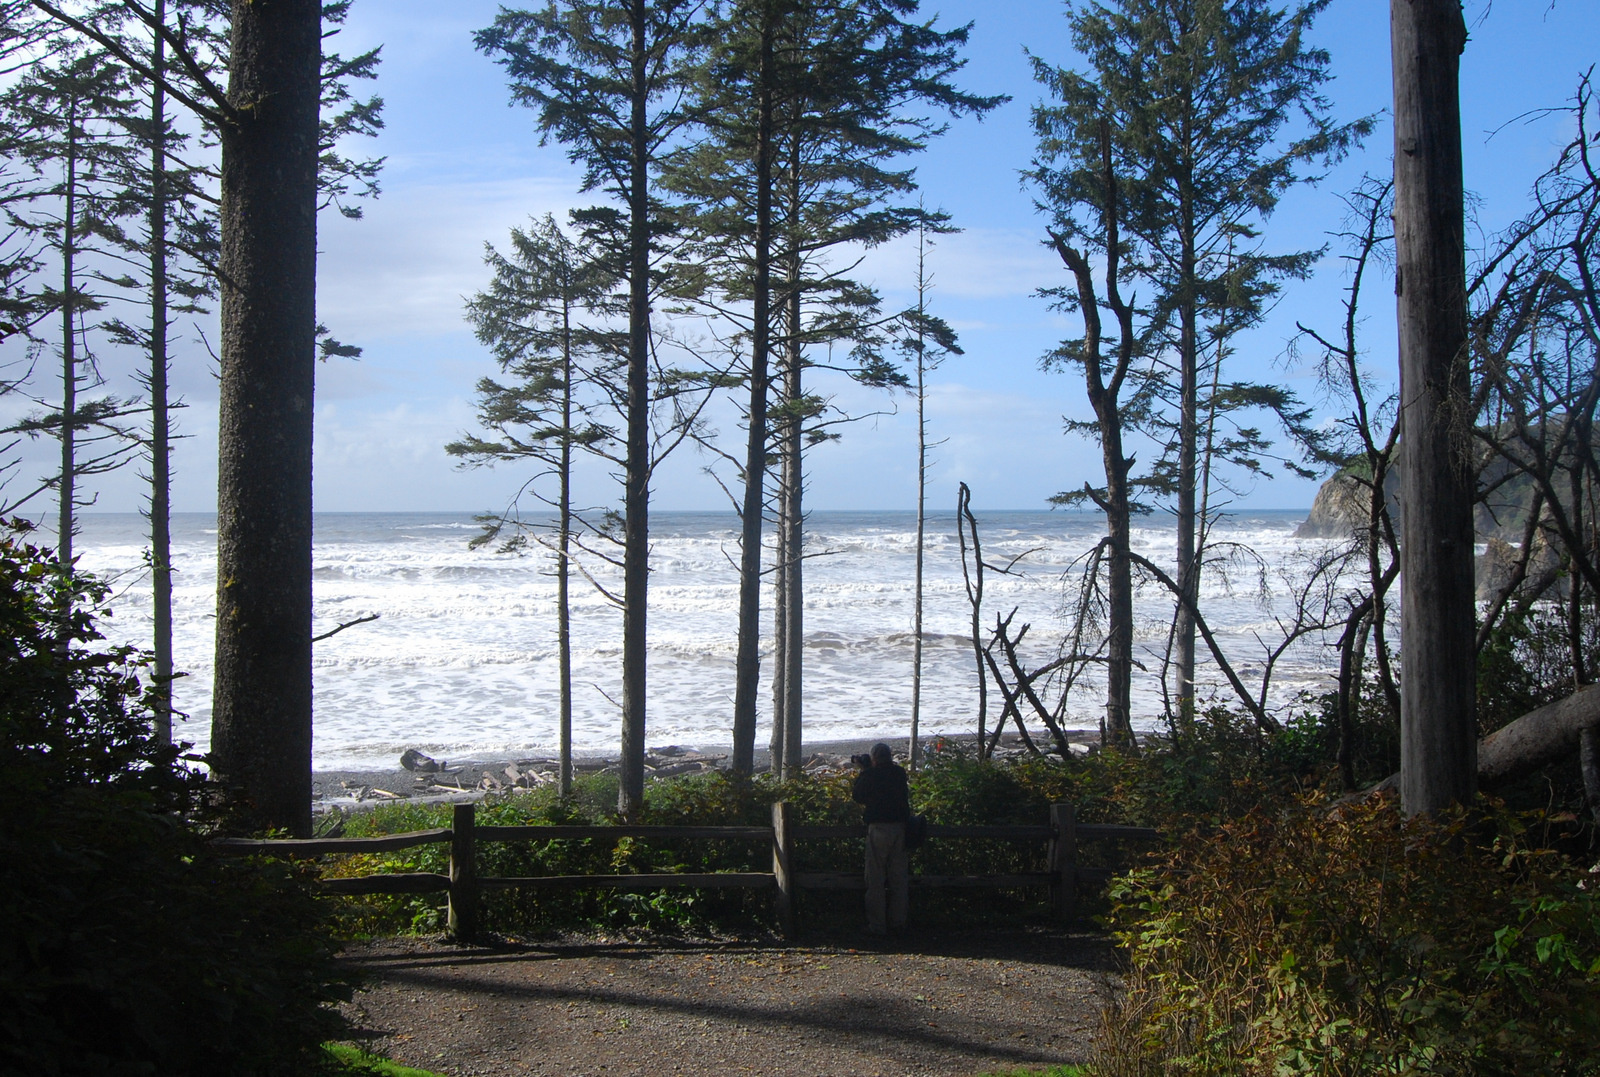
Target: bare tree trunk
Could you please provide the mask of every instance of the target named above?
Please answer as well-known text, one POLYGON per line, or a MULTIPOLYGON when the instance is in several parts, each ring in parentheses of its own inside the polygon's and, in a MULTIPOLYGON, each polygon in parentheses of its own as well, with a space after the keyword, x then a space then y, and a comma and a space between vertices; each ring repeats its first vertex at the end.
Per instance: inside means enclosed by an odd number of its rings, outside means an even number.
POLYGON ((241 795, 253 825, 309 835, 311 827, 312 680, 311 673, 312 449, 321 6, 318 0, 234 0, 228 97, 236 113, 222 128, 221 373, 219 413, 218 602, 212 753, 213 772, 241 795))
POLYGON ((1464 210, 1458 93, 1459 58, 1467 38, 1459 0, 1391 0, 1395 133, 1395 217, 1402 426, 1401 475, 1406 507, 1402 523, 1402 804, 1408 813, 1428 812, 1472 799, 1477 779, 1475 726, 1473 528, 1474 479, 1471 460, 1463 218, 1464 210))
POLYGON ((735 774, 749 775, 753 768, 759 680, 761 557, 768 430, 767 418, 770 335, 770 272, 772 237, 772 186, 771 145, 773 130, 773 19, 769 10, 762 23, 760 86, 755 154, 756 218, 754 265, 751 362, 749 378, 748 430, 741 526, 740 596, 731 764, 735 774))
POLYGON ((647 110, 649 43, 646 39, 647 0, 630 0, 629 15, 632 31, 632 108, 630 130, 633 166, 629 196, 629 336, 624 523, 624 586, 621 753, 618 813, 628 818, 643 807, 646 700, 648 549, 648 516, 650 465, 649 408, 649 285, 650 209, 648 183, 649 132, 647 110))
MULTIPOLYGON (((1475 743, 1475 774, 1477 783, 1487 789, 1500 787, 1557 762, 1570 758, 1575 750, 1582 752, 1585 735, 1592 740, 1600 729, 1600 685, 1590 685, 1568 696, 1526 714, 1475 743)), ((1403 799, 1404 769, 1359 795, 1401 790, 1403 799)), ((1586 792, 1591 771, 1585 761, 1586 792)), ((1600 785, 1600 772, 1594 774, 1600 785)))
POLYGON ((977 522, 970 508, 971 491, 965 482, 958 484, 957 533, 961 551, 964 582, 971 610, 971 640, 975 659, 978 687, 977 736, 978 755, 980 759, 987 758, 986 736, 988 693, 988 675, 982 642, 981 623, 983 599, 983 561, 977 522), (968 568, 967 555, 969 536, 973 560, 972 569, 968 568))

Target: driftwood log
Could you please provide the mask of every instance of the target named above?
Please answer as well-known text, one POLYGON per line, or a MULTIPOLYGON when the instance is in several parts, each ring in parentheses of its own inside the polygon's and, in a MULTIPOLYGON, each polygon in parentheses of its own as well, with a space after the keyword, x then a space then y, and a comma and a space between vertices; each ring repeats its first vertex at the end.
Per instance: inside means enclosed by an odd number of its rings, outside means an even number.
MULTIPOLYGON (((1586 731, 1600 729, 1600 684, 1585 687, 1569 696, 1529 712, 1479 741, 1477 752, 1477 778, 1481 788, 1490 789, 1507 784, 1564 758, 1577 758, 1586 731)), ((1395 773, 1367 792, 1372 793, 1398 790, 1400 775, 1395 773)), ((1590 775, 1585 767, 1586 786, 1590 784, 1590 775)))

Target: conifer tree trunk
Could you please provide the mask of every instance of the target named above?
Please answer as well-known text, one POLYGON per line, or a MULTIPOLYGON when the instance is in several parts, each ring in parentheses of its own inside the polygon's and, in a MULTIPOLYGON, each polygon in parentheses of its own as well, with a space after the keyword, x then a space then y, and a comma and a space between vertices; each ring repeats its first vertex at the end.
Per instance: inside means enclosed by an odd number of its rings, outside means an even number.
POLYGON ((1475 667, 1471 435, 1466 330, 1464 211, 1459 102, 1459 59, 1467 37, 1459 0, 1391 0, 1395 135, 1395 231, 1401 388, 1403 522, 1402 561, 1402 804, 1407 813, 1429 812, 1471 800, 1476 787, 1475 667))
POLYGON ((732 763, 734 773, 748 776, 753 770, 759 679, 761 560, 768 430, 767 417, 769 379, 772 218, 772 182, 771 151, 774 123, 773 80, 774 22, 769 10, 764 14, 761 39, 758 110, 755 152, 755 233, 751 361, 749 379, 748 432, 743 499, 741 509, 741 564, 732 763))
POLYGON ((650 210, 648 180, 649 142, 647 65, 650 58, 646 30, 646 0, 630 0, 629 16, 632 33, 632 81, 630 129, 632 156, 629 197, 629 352, 627 382, 627 439, 624 505, 624 586, 621 755, 618 812, 627 818, 637 813, 643 803, 646 702, 648 547, 648 514, 650 467, 649 390, 649 279, 650 210))
POLYGON ((235 0, 232 12, 228 97, 235 116, 222 127, 221 360, 218 497, 218 596, 212 753, 213 771, 240 795, 254 825, 307 836, 311 830, 312 660, 312 458, 317 188, 321 7, 317 0, 235 0))
POLYGON ((62 237, 61 244, 62 272, 61 325, 62 400, 60 438, 60 460, 57 555, 61 565, 70 566, 74 557, 76 456, 75 450, 77 369, 76 338, 77 293, 75 285, 76 252, 78 137, 78 101, 70 94, 67 100, 67 128, 65 142, 62 237))
MULTIPOLYGON (((167 232, 165 73, 165 41, 158 32, 153 36, 151 66, 157 77, 151 83, 151 182, 149 216, 150 294, 150 342, 151 476, 150 508, 155 674, 157 737, 170 744, 172 737, 172 688, 173 664, 170 511, 171 460, 169 402, 167 232)), ((156 20, 164 24, 165 0, 155 0, 153 11, 156 20)))
POLYGON ((789 408, 784 436, 782 519, 784 558, 779 570, 784 574, 784 635, 783 724, 784 747, 783 776, 798 777, 802 763, 803 679, 804 632, 803 617, 803 461, 802 374, 803 350, 800 339, 801 311, 799 253, 792 255, 791 277, 794 285, 788 292, 790 338, 785 351, 785 398, 789 408))
POLYGON ((571 495, 573 392, 574 365, 571 314, 574 298, 571 286, 572 266, 568 264, 563 267, 566 289, 562 313, 562 436, 560 452, 558 504, 557 611, 559 697, 559 761, 558 794, 561 798, 570 797, 573 790, 571 642, 570 637, 570 563, 572 520, 571 495))
POLYGON ((1100 120, 1097 171, 1104 256, 1105 304, 1115 316, 1113 360, 1104 354, 1107 344, 1090 259, 1059 235, 1051 234, 1055 247, 1075 279, 1079 312, 1084 324, 1081 364, 1087 396, 1096 416, 1106 484, 1103 498, 1089 491, 1107 520, 1107 685, 1103 742, 1130 750, 1136 745, 1131 725, 1131 680, 1133 664, 1133 613, 1131 567, 1131 460, 1124 452, 1124 422, 1121 394, 1136 355, 1135 312, 1120 292, 1123 211, 1112 149, 1112 129, 1109 120, 1100 120))
POLYGON ((786 489, 783 484, 787 454, 787 444, 781 429, 776 451, 779 461, 779 477, 776 501, 777 529, 774 558, 773 586, 774 594, 772 721, 769 745, 771 774, 782 774, 785 740, 784 734, 786 653, 787 577, 785 567, 788 557, 785 528, 781 524, 786 517, 786 489))
MULTIPOLYGON (((1180 284, 1180 402, 1177 510, 1177 562, 1179 587, 1182 597, 1191 603, 1197 601, 1199 568, 1197 538, 1201 523, 1197 518, 1198 378, 1197 313, 1195 306, 1195 257, 1193 247, 1192 206, 1183 206, 1183 262, 1180 284)), ((1181 722, 1193 719, 1195 700, 1196 629, 1192 610, 1181 601, 1176 614, 1175 647, 1177 708, 1181 722)))
MULTIPOLYGON (((918 478, 916 540, 914 578, 913 671, 908 759, 911 769, 915 770, 921 762, 920 739, 920 712, 923 653, 924 546, 925 542, 927 451, 925 407, 925 387, 926 365, 925 354, 919 342, 917 353, 916 393, 917 397, 918 456, 917 473, 918 478)), ((919 249, 919 281, 924 279, 923 252, 919 249)), ((919 294, 919 308, 924 305, 919 294)))

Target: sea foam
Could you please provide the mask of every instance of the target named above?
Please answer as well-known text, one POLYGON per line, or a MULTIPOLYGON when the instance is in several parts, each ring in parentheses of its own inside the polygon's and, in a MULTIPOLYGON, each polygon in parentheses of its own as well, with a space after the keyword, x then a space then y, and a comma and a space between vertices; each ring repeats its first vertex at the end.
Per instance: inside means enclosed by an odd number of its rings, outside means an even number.
MULTIPOLYGON (((466 514, 318 514, 314 558, 315 632, 376 612, 381 617, 315 644, 315 763, 320 768, 390 766, 407 746, 448 758, 531 755, 555 751, 558 707, 554 580, 550 555, 537 547, 523 556, 467 547, 478 528, 466 514)), ((818 513, 809 522, 805 568, 805 732, 808 740, 904 736, 909 730, 915 518, 911 513, 818 513)), ((727 514, 655 513, 652 518, 648 742, 716 747, 729 739, 736 646, 738 532, 727 514)), ((1013 575, 986 574, 984 628, 1016 608, 1013 627, 1030 624, 1025 654, 1041 664, 1063 643, 1076 565, 1104 532, 1100 517, 1083 513, 1009 512, 980 515, 985 562, 1001 565, 1022 554, 1013 575)), ((1208 623, 1237 666, 1256 670, 1289 608, 1285 578, 1328 543, 1292 537, 1303 512, 1245 513, 1217 524, 1211 539, 1253 549, 1203 576, 1202 603, 1208 623)), ((977 696, 968 604, 952 516, 931 516, 926 544, 922 728, 929 733, 973 729, 977 696)), ((204 751, 209 741, 216 556, 214 516, 194 514, 174 518, 174 632, 181 736, 204 751)), ((581 751, 614 752, 618 744, 621 618, 613 603, 576 575, 571 588, 575 742, 581 751)), ((84 516, 80 564, 113 582, 113 616, 103 626, 110 639, 148 646, 153 621, 142 519, 134 514, 84 516)), ((1135 672, 1136 726, 1152 727, 1162 707, 1156 673, 1170 626, 1172 601, 1157 585, 1146 582, 1136 595, 1136 647, 1148 672, 1135 672)), ((1298 643, 1280 662, 1270 697, 1279 707, 1327 686, 1331 655, 1316 635, 1298 643)), ((1091 671, 1068 702, 1068 724, 1094 729, 1103 711, 1103 681, 1091 671)), ((1151 517, 1133 530, 1134 548, 1171 572, 1174 529, 1151 517)), ((771 588, 764 594, 760 745, 769 739, 771 588)), ((590 570, 608 589, 621 587, 614 567, 598 562, 590 570)))

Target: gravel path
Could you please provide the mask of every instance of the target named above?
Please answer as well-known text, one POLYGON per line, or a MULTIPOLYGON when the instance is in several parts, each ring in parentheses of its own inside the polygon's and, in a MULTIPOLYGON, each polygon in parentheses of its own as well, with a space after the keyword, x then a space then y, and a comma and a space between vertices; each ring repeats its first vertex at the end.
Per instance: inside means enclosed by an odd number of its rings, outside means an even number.
POLYGON ((370 975, 370 985, 347 1007, 371 1048, 403 1063, 459 1077, 513 1074, 603 1075, 730 1074, 968 1077, 990 1071, 1082 1061, 1105 994, 1114 988, 1109 945, 1098 935, 1018 931, 918 936, 875 946, 864 938, 808 940, 792 947, 773 943, 585 940, 543 945, 463 948, 424 939, 389 939, 350 949, 344 958, 370 975))

